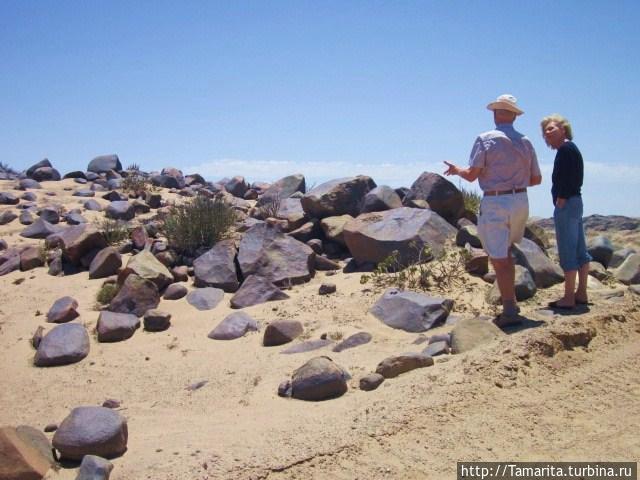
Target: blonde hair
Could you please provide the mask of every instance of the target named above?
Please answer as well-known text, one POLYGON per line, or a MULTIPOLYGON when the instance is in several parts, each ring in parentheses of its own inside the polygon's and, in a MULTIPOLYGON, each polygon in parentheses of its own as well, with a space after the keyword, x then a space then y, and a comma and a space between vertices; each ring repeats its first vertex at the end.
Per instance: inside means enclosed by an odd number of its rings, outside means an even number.
POLYGON ((543 118, 541 122, 541 127, 544 134, 544 130, 549 123, 553 122, 562 127, 568 140, 573 140, 572 128, 570 122, 566 118, 559 114, 555 113, 550 115, 543 118))

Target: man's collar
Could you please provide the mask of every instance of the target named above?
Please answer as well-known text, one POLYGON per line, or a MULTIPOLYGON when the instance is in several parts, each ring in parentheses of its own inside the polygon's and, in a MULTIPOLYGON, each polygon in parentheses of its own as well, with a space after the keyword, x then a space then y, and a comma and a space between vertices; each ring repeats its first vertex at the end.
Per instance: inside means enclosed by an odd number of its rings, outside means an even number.
POLYGON ((496 126, 496 128, 500 129, 509 128, 514 128, 513 125, 513 123, 497 123, 496 126))

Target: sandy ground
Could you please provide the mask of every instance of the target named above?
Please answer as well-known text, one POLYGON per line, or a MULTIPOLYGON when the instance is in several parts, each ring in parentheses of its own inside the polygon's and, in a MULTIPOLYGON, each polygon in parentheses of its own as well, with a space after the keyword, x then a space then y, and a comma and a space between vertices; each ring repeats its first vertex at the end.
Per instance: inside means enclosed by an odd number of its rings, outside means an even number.
MULTIPOLYGON (((638 298, 624 287, 623 296, 609 299, 593 290, 594 304, 570 315, 555 315, 541 306, 560 295, 561 285, 542 291, 521 306, 530 322, 498 341, 465 354, 437 358, 436 364, 386 381, 373 393, 358 390, 358 380, 387 356, 425 348, 413 343, 420 335, 390 329, 367 312, 382 291, 360 283, 360 274, 317 275, 312 281, 287 292, 292 298, 244 309, 264 326, 275 319, 297 319, 306 326, 303 340, 319 338, 324 332, 337 339, 362 330, 373 334, 372 343, 335 354, 327 347, 311 352, 287 355, 281 353, 286 347, 261 347, 261 332, 228 342, 210 340, 207 335, 231 310, 228 305, 230 294, 213 310, 200 312, 183 300, 161 302, 158 308, 172 314, 172 328, 162 333, 137 332, 129 341, 102 345, 92 338, 90 356, 75 365, 50 368, 34 368, 30 338, 39 325, 50 331, 44 315, 57 298, 71 294, 80 304, 78 320, 92 331, 98 319, 94 298, 103 281, 88 279, 88 272, 53 278, 42 268, 0 277, 0 362, 3 380, 0 389, 0 425, 26 424, 43 429, 47 423, 60 423, 73 407, 100 404, 109 397, 123 402, 118 410, 129 420, 128 452, 114 460, 113 480, 162 479, 431 479, 454 478, 457 460, 636 461, 640 458, 640 319, 638 298), (318 355, 327 355, 351 373, 350 389, 342 398, 314 403, 277 397, 277 385, 307 360, 318 355), (337 284, 337 293, 319 297, 317 288, 324 280, 337 284), (192 392, 185 387, 206 379, 207 384, 192 392)), ((446 294, 457 302, 453 313, 462 317, 493 311, 483 300, 488 285, 470 276, 465 286, 446 294)), ((62 190, 73 182, 44 182, 45 190, 38 192, 39 202, 58 203, 73 209, 81 200, 62 190), (54 197, 43 196, 43 191, 57 191, 54 197)), ((0 228, 0 237, 15 245, 22 227, 17 220, 0 228)), ((77 470, 66 468, 48 473, 48 480, 74 480, 77 470)), ((452 328, 445 325, 425 334, 440 333, 452 328)), ((0 182, 0 191, 9 189, 13 182, 0 182)), ((625 242, 637 242, 637 238, 625 233, 625 242)))

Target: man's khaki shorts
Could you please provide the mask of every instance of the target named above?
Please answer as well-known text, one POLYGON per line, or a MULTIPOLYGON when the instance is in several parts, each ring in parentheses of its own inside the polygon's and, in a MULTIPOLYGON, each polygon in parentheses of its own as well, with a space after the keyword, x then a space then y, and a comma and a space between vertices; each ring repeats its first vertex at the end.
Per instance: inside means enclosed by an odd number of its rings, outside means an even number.
POLYGON ((484 196, 481 202, 478 223, 478 232, 484 249, 491 258, 500 259, 508 257, 510 246, 522 240, 529 212, 527 192, 494 196, 484 196))

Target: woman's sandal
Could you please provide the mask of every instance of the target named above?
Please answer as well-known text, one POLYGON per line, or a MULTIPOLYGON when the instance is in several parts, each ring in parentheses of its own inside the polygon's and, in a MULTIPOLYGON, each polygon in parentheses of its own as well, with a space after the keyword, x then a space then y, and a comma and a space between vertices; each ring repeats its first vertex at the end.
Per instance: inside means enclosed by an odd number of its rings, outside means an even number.
POLYGON ((548 303, 548 306, 553 309, 566 310, 572 310, 576 307, 574 306, 560 305, 557 301, 553 301, 548 303))

